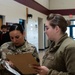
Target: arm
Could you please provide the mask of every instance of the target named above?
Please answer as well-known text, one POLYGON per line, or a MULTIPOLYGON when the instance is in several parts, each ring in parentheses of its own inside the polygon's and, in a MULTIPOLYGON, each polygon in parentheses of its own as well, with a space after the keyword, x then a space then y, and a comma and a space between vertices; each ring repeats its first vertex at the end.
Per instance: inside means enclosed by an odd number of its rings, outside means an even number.
MULTIPOLYGON (((5 44, 1 45, 0 50, 0 59, 4 60, 5 58, 6 60, 6 54, 4 53, 8 50, 4 50, 7 48, 7 43, 3 43, 5 44)), ((2 65, 2 61, 0 61, 0 69, 4 69, 4 67, 2 65)))
POLYGON ((56 70, 52 69, 48 69, 47 67, 43 66, 33 66, 35 67, 37 72, 41 75, 75 75, 75 47, 70 47, 66 48, 66 50, 64 52, 64 56, 63 57, 65 61, 66 69, 67 71, 66 72, 60 71, 60 72, 56 70))
POLYGON ((33 55, 37 61, 38 62, 40 63, 39 55, 35 46, 34 49, 32 56, 33 55))

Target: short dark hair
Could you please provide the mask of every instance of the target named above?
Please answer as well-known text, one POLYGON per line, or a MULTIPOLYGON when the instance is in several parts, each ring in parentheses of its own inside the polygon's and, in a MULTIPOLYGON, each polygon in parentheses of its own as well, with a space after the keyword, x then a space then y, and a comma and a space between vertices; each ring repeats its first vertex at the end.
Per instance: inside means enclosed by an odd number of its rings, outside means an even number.
POLYGON ((2 25, 1 28, 1 29, 6 28, 8 27, 6 25, 2 25))
POLYGON ((54 28, 56 27, 54 26, 59 26, 62 32, 63 32, 64 34, 67 29, 68 24, 64 17, 62 15, 58 14, 51 14, 47 16, 47 20, 50 21, 50 25, 54 28))
POLYGON ((9 33, 14 30, 18 30, 19 31, 23 34, 24 30, 22 26, 23 25, 17 24, 19 23, 14 23, 14 25, 13 23, 11 27, 10 25, 9 33))

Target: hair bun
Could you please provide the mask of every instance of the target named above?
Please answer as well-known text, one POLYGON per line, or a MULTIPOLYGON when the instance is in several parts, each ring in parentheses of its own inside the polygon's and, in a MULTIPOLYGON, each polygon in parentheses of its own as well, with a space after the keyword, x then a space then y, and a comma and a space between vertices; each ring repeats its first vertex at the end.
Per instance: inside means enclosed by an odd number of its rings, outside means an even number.
POLYGON ((71 25, 71 21, 69 20, 67 20, 68 27, 69 26, 71 25))

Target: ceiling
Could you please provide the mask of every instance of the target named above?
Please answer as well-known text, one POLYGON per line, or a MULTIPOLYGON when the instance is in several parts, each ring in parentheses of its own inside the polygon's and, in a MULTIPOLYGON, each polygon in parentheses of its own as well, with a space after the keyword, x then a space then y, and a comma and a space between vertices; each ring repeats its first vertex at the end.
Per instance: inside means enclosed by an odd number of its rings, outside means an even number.
POLYGON ((46 15, 49 15, 51 13, 56 13, 57 14, 58 13, 64 15, 71 15, 69 14, 75 15, 74 11, 75 13, 75 9, 66 9, 54 10, 49 10, 35 1, 36 0, 14 0, 24 5, 29 7, 42 13, 46 15))
POLYGON ((42 13, 46 15, 50 14, 49 13, 49 10, 35 1, 36 0, 14 0, 24 5, 29 7, 42 13))

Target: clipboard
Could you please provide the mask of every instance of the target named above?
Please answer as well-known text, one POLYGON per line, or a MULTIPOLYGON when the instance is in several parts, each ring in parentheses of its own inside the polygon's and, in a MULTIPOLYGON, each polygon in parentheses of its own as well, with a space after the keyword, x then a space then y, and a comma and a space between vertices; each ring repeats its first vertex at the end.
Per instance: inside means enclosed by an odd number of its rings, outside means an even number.
POLYGON ((35 69, 31 66, 34 64, 39 65, 39 64, 32 55, 31 53, 27 53, 23 54, 19 54, 13 55, 8 55, 6 56, 8 60, 9 58, 10 62, 11 60, 12 62, 19 71, 23 74, 36 74, 35 69))

